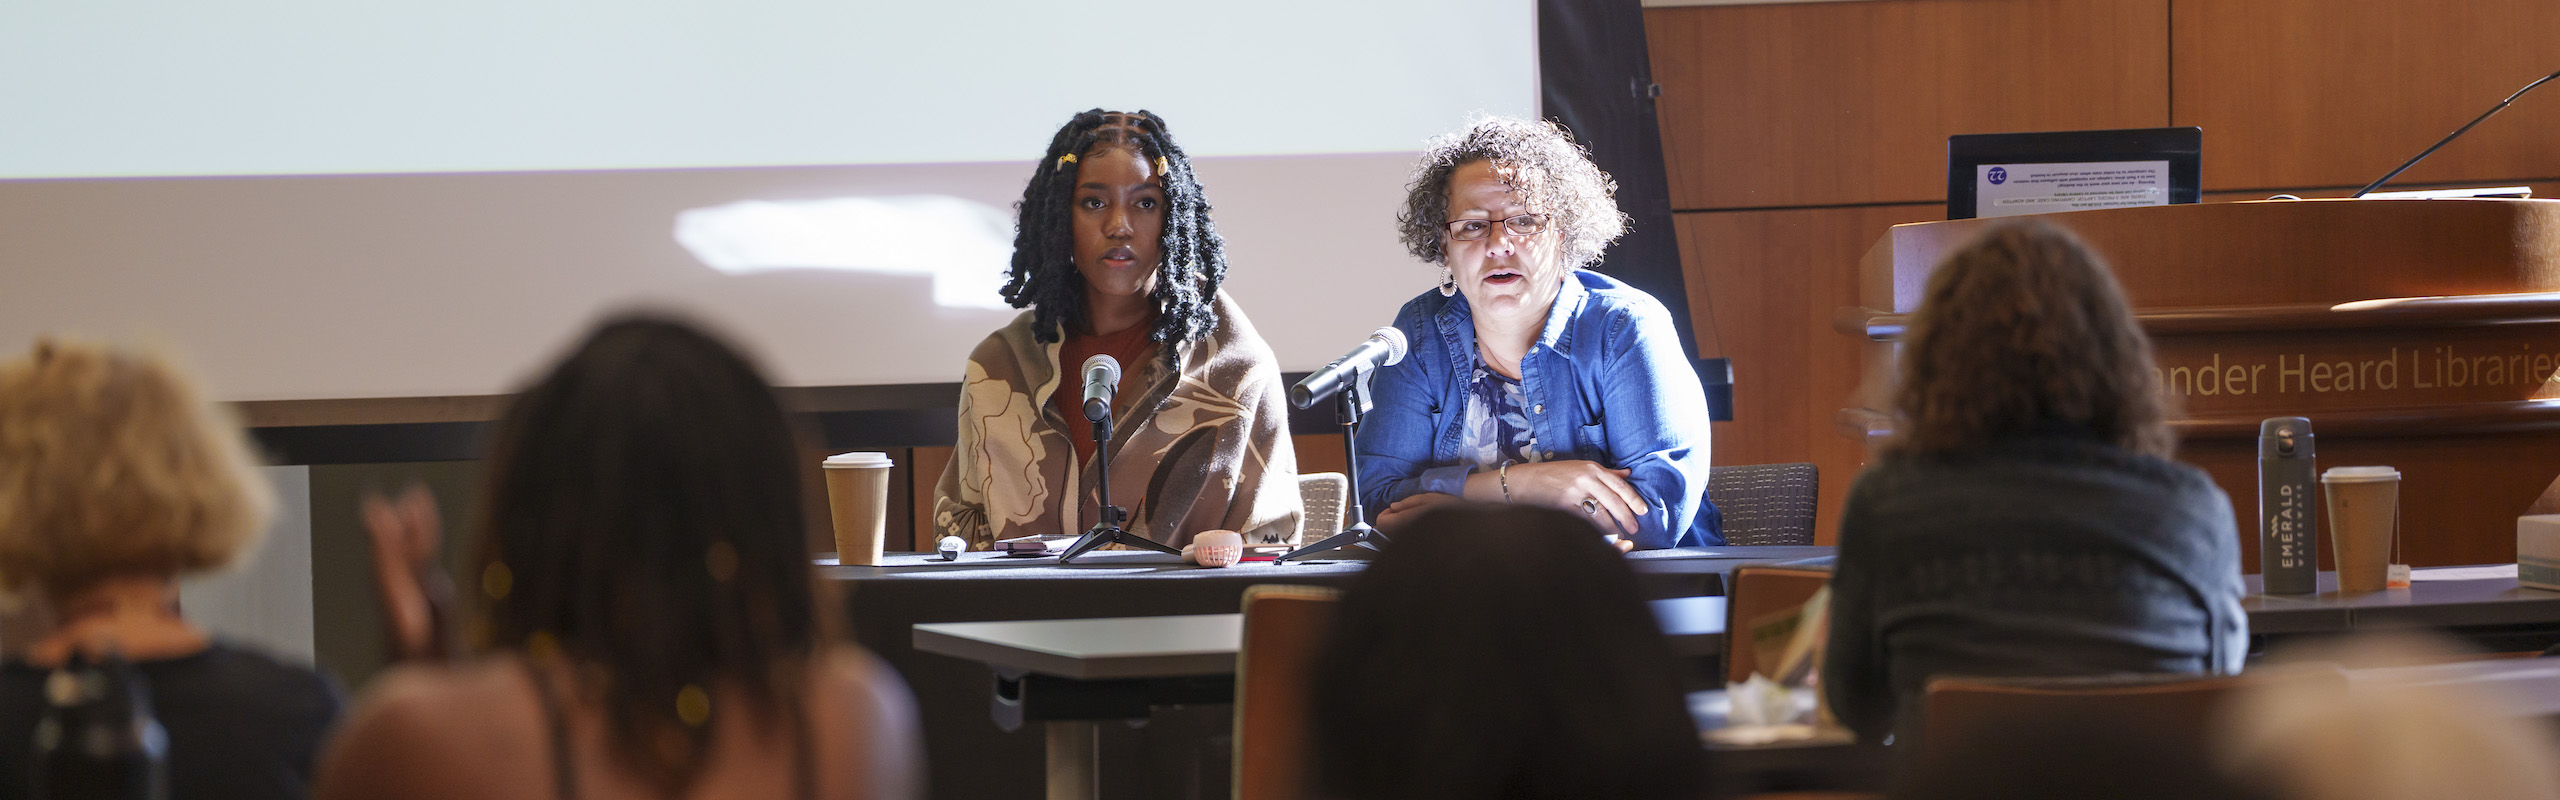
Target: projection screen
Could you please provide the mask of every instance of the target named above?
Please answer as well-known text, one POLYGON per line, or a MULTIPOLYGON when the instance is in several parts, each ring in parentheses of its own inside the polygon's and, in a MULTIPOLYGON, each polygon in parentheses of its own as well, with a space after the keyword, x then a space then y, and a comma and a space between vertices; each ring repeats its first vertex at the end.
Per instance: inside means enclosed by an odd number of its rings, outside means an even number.
POLYGON ((667 308, 706 319, 758 354, 781 385, 834 386, 955 381, 965 352, 1015 314, 997 295, 1012 239, 1012 206, 1052 133, 1075 112, 1094 107, 1155 110, 1194 157, 1234 263, 1227 285, 1288 370, 1312 370, 1349 347, 1437 276, 1396 243, 1393 220, 1416 149, 1475 115, 1536 113, 1536 30, 1529 0, 1235 4, 1188 2, 942 2, 449 0, 425 3, 0 0, 0 244, 0 345, 17 352, 38 335, 63 334, 165 345, 199 369, 225 400, 454 396, 505 392, 600 316, 622 308, 667 308))

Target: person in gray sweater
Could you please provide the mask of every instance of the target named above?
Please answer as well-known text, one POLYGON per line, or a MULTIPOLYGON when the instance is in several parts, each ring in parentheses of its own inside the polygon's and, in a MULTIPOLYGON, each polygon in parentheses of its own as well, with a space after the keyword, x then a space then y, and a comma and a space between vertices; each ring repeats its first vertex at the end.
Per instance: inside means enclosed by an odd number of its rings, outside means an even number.
POLYGON ((1916 730, 1926 681, 1938 676, 2055 676, 2124 673, 2234 673, 2242 667, 2247 637, 2235 518, 2228 498, 2201 470, 2170 460, 2174 448, 2151 348, 2103 261, 2075 237, 2045 222, 2021 221, 1993 225, 1936 266, 1904 342, 1895 404, 1897 436, 1853 487, 1843 514, 1821 686, 1835 716, 1866 740, 1916 730))

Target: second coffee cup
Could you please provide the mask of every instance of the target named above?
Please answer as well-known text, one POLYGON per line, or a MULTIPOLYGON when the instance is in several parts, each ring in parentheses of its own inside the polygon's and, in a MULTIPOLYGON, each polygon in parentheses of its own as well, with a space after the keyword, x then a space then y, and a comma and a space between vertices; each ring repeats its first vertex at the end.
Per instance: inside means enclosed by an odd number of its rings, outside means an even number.
POLYGON ((2339 590, 2347 592, 2367 592, 2385 589, 2392 546, 2397 526, 2401 473, 2388 466, 2335 467, 2322 473, 2321 480, 2326 501, 2324 510, 2332 533, 2332 548, 2339 590))
POLYGON ((885 452, 852 452, 831 456, 823 463, 839 564, 868 566, 880 564, 884 552, 887 490, 893 463, 885 452))

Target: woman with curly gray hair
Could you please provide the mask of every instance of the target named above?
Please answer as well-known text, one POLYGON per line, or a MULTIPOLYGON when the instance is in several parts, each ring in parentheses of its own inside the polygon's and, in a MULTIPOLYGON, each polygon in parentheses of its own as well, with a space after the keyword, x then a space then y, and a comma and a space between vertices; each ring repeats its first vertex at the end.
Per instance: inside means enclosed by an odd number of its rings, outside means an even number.
POLYGON ((1664 307, 1647 294, 1588 269, 1627 224, 1612 198, 1616 185, 1560 125, 1497 116, 1431 141, 1417 168, 1399 219, 1403 240, 1416 258, 1441 266, 1441 285, 1404 305, 1395 322, 1411 344, 1411 356, 1375 373, 1374 409, 1357 439, 1363 505, 1389 527, 1432 505, 1457 499, 1549 505, 1584 514, 1632 548, 1721 544, 1720 514, 1705 496, 1710 431, 1703 392, 1664 307))

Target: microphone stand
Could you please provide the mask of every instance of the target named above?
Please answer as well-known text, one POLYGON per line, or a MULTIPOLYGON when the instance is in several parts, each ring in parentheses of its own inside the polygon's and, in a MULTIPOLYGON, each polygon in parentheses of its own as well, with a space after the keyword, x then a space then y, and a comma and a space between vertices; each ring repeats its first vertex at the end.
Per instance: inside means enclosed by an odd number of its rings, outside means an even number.
POLYGON ((1366 522, 1360 495, 1360 476, 1356 443, 1357 428, 1362 414, 1372 406, 1367 397, 1372 371, 1368 368, 1356 369, 1353 379, 1345 383, 1337 394, 1337 407, 1347 455, 1347 475, 1350 483, 1346 517, 1349 521, 1342 531, 1274 558, 1275 565, 1317 553, 1345 547, 1360 546, 1375 550, 1388 541, 1385 535, 1366 522))
POLYGON ((2560 78, 2560 72, 2554 72, 2528 84, 2480 115, 2379 179, 2355 192, 2349 199, 2361 198, 2379 188, 2490 117, 2501 111, 2517 99, 2546 82, 2560 78))
POLYGON ((1059 556, 1059 564, 1068 564, 1075 558, 1107 544, 1119 544, 1155 550, 1178 555, 1180 550, 1148 538, 1130 533, 1121 526, 1128 518, 1125 510, 1111 503, 1109 469, 1112 424, 1110 412, 1106 407, 1098 418, 1092 418, 1101 506, 1098 521, 1059 556))

